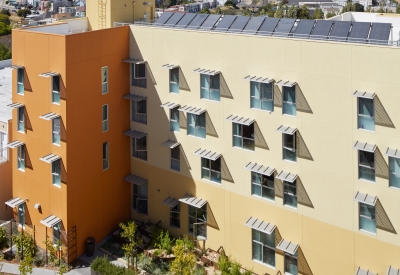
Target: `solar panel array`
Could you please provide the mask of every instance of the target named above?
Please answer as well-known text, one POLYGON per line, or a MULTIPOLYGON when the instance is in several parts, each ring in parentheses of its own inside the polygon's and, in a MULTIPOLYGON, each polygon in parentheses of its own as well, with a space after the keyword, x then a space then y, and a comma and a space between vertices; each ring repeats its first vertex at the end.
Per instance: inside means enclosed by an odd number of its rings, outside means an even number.
POLYGON ((383 45, 388 45, 389 38, 392 26, 388 23, 377 23, 323 20, 316 20, 284 18, 253 17, 229 15, 182 13, 165 12, 157 20, 153 26, 161 27, 208 31, 217 32, 226 32, 259 35, 272 36, 302 38, 308 38, 318 40, 345 41, 360 43, 369 43, 383 45))

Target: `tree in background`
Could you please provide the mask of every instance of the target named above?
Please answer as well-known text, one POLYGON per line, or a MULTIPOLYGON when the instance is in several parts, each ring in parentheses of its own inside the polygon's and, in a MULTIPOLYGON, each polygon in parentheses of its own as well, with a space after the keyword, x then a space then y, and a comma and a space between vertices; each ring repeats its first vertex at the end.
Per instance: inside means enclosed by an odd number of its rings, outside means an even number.
POLYGON ((284 9, 283 5, 278 6, 278 9, 275 11, 274 16, 276 18, 283 18, 284 16, 284 9))
POLYGON ((234 0, 227 0, 224 4, 224 6, 230 6, 236 8, 236 2, 235 4, 234 0))
POLYGON ((309 19, 310 17, 310 12, 307 6, 305 5, 304 5, 300 7, 298 11, 298 18, 301 19, 309 19))
POLYGON ((399 14, 400 14, 400 5, 398 5, 396 9, 396 13, 399 14))
POLYGON ((364 6, 358 3, 354 3, 353 6, 353 11, 358 12, 364 12, 364 6))
POLYGON ((215 14, 222 14, 221 9, 219 6, 215 9, 215 14))
POLYGON ((11 16, 11 14, 9 10, 7 9, 1 9, 0 14, 4 14, 8 16, 11 16))
POLYGON ((260 16, 264 16, 267 15, 269 17, 274 17, 275 10, 274 12, 273 8, 272 3, 271 5, 270 3, 265 6, 259 8, 258 11, 258 12, 260 16))
POLYGON ((314 19, 324 19, 324 13, 321 8, 316 8, 314 12, 314 19))
POLYGON ((289 9, 286 15, 287 18, 292 18, 296 19, 298 15, 299 8, 293 4, 292 4, 289 9))
POLYGON ((0 14, 0 22, 4 23, 6 25, 10 25, 10 21, 9 16, 8 16, 5 14, 0 14))
POLYGON ((209 8, 206 7, 202 9, 199 13, 202 14, 210 14, 209 8))
POLYGON ((28 9, 21 9, 23 10, 18 10, 17 15, 20 17, 26 18, 26 16, 31 14, 31 11, 28 9))
POLYGON ((0 22, 0 36, 11 34, 11 27, 6 25, 2 22, 0 22))
POLYGON ((326 19, 336 16, 337 15, 333 12, 328 12, 326 15, 326 19))

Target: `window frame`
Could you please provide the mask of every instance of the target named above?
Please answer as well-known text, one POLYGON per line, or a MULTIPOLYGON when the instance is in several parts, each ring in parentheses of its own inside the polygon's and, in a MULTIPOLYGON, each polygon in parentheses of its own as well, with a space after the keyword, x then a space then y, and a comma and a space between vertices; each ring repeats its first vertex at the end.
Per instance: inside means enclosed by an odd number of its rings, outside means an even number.
POLYGON ((180 108, 178 105, 177 107, 170 109, 170 131, 174 132, 178 132, 179 134, 180 130, 180 113, 179 108, 180 108), (174 120, 173 118, 173 114, 172 113, 176 111, 178 115, 178 120, 174 120), (178 131, 174 130, 173 129, 173 124, 177 124, 178 131))
POLYGON ((102 131, 103 133, 108 131, 109 129, 108 125, 109 117, 109 111, 108 104, 104 104, 103 106, 102 104, 102 131))
POLYGON ((53 119, 52 120, 52 144, 59 146, 61 146, 61 117, 57 117, 53 119), (58 132, 57 131, 56 121, 59 121, 58 132), (57 134, 58 136, 58 142, 57 139, 55 137, 57 134))
POLYGON ((131 148, 132 148, 131 156, 135 158, 140 159, 144 161, 146 161, 148 160, 148 156, 147 139, 147 135, 141 138, 137 139, 139 138, 132 137, 131 143, 132 142, 131 148), (139 149, 138 151, 138 145, 137 141, 142 139, 145 139, 146 147, 146 149, 139 149), (137 153, 135 156, 135 152, 144 152, 146 153, 142 155, 145 157, 140 157, 138 156, 142 154, 137 153))
POLYGON ((201 179, 215 183, 220 184, 222 183, 222 177, 221 179, 222 174, 221 169, 222 171, 222 163, 221 159, 222 155, 215 160, 211 160, 206 158, 201 157, 201 179), (220 163, 219 171, 213 169, 213 163, 219 161, 220 163), (208 179, 203 176, 203 170, 207 170, 209 172, 209 176, 210 178, 208 179), (213 180, 213 176, 212 178, 213 173, 219 175, 219 181, 217 181, 213 180), (207 160, 205 161, 209 163, 208 167, 204 166, 203 168, 203 160, 207 160))
POLYGON ((61 188, 61 159, 58 159, 54 161, 51 163, 51 166, 52 182, 53 186, 55 186, 61 188), (58 167, 57 168, 57 164, 56 166, 57 162, 58 163, 58 167), (58 177, 58 181, 56 180, 58 177), (57 170, 56 172, 57 169, 58 168, 58 172, 57 170))
POLYGON ((377 219, 376 218, 377 215, 376 210, 376 206, 369 205, 361 202, 358 202, 358 221, 359 225, 358 228, 360 231, 375 235, 377 234, 377 230, 376 223, 377 219), (367 231, 369 230, 363 229, 361 227, 361 218, 368 219, 374 222, 375 224, 375 232, 367 231), (367 206, 368 207, 373 207, 374 209, 374 219, 372 218, 361 214, 361 204, 363 204, 367 206))
POLYGON ((255 150, 255 138, 254 121, 253 123, 249 125, 245 125, 238 123, 232 122, 232 135, 233 135, 232 139, 233 147, 238 148, 245 150, 254 152, 255 150), (252 127, 253 129, 253 138, 244 137, 244 128, 246 127, 252 127), (244 146, 244 141, 246 140, 250 142, 249 145, 252 141, 252 149, 246 148, 244 146), (241 146, 235 146, 235 138, 240 139, 241 141, 241 146), (239 134, 235 134, 235 126, 239 127, 239 134))
POLYGON ((190 128, 188 127, 194 128, 195 132, 195 135, 190 134, 189 131, 190 130, 187 130, 187 134, 189 136, 198 137, 196 138, 206 139, 207 134, 206 130, 207 126, 206 116, 206 112, 204 112, 198 115, 190 113, 188 113, 187 125, 187 129, 188 129, 190 128), (197 117, 205 115, 204 116, 204 128, 203 126, 199 126, 200 119, 197 117), (205 136, 204 138, 200 136, 199 137, 200 133, 199 134, 198 129, 204 129, 205 136), (189 124, 190 122, 189 115, 192 116, 194 116, 194 126, 193 126, 189 124))
POLYGON ((275 228, 273 231, 270 235, 273 235, 273 237, 271 237, 274 241, 274 245, 272 248, 270 245, 262 243, 261 241, 255 240, 254 234, 255 236, 255 231, 258 231, 260 235, 260 240, 261 238, 261 234, 263 234, 268 235, 268 234, 252 228, 252 238, 251 236, 252 242, 252 260, 256 262, 267 266, 275 269, 276 267, 276 249, 275 232, 275 228), (261 246, 261 259, 264 259, 264 247, 265 247, 270 250, 273 251, 274 257, 274 264, 272 265, 261 260, 255 259, 254 254, 254 244, 262 245, 261 246))
POLYGON ((251 195, 259 198, 266 199, 264 200, 275 202, 275 185, 274 187, 275 179, 272 173, 270 176, 269 176, 259 173, 251 171, 251 195), (273 198, 264 197, 263 194, 263 188, 270 190, 272 190, 273 194, 273 198), (271 180, 272 180, 273 185, 272 189, 270 186, 266 185, 263 184, 263 177, 265 177, 267 181, 268 179, 271 180), (253 192, 253 186, 256 186, 260 188, 260 194, 262 195, 255 194, 255 192, 253 192), (256 176, 261 178, 261 183, 254 182, 253 179, 253 175, 257 175, 256 176))
POLYGON ((296 251, 295 255, 292 255, 288 253, 284 252, 284 273, 290 275, 296 275, 300 274, 298 272, 298 251, 296 251), (296 261, 297 272, 295 273, 293 273, 286 271, 287 264, 286 266, 286 260, 287 262, 289 257, 292 260, 296 261))
POLYGON ((143 183, 143 185, 139 186, 135 184, 132 183, 132 209, 135 211, 140 214, 147 215, 148 215, 148 187, 148 183, 143 183), (145 201, 147 202, 146 205, 146 212, 139 210, 139 202, 140 200, 145 201), (146 185, 147 193, 147 197, 142 196, 141 193, 141 188, 145 185, 146 185), (136 188, 136 193, 135 191, 136 188))
POLYGON ((131 63, 131 85, 132 86, 143 88, 147 88, 147 82, 146 63, 142 63, 138 64, 134 63, 131 63), (143 69, 144 75, 144 77, 136 77, 136 66, 139 66, 142 65, 144 66, 144 71, 143 69))
POLYGON ((389 187, 397 189, 400 189, 400 185, 398 186, 392 184, 391 175, 397 176, 400 180, 400 173, 395 173, 397 172, 392 171, 391 165, 391 161, 392 159, 394 160, 398 160, 400 163, 400 159, 395 157, 390 156, 388 157, 389 169, 389 187))
POLYGON ((171 159, 170 164, 170 169, 175 171, 180 172, 180 154, 181 148, 180 150, 180 145, 177 146, 173 148, 170 148, 171 159), (178 150, 177 157, 178 155, 179 159, 174 158, 173 154, 173 150, 178 150), (173 164, 175 160, 175 163, 178 163, 178 169, 173 168, 173 164))
POLYGON ((180 228, 181 226, 180 219, 181 212, 180 208, 180 204, 179 202, 176 206, 172 207, 170 207, 170 225, 168 226, 175 228, 180 228), (173 225, 173 224, 172 220, 175 219, 178 221, 179 225, 173 225), (173 218, 173 214, 178 215, 174 217, 173 218))
POLYGON ((146 125, 147 125, 147 99, 148 98, 137 101, 135 100, 131 100, 131 121, 132 121, 146 125), (139 102, 142 102, 145 101, 145 113, 140 113, 138 112, 139 108, 138 106, 139 102))
POLYGON ((296 117, 297 115, 297 98, 296 85, 295 85, 291 87, 282 86, 283 91, 282 92, 282 114, 285 115, 296 117), (285 90, 289 88, 294 88, 294 102, 292 101, 286 101, 284 100, 285 96, 285 93, 289 93, 290 92, 285 90), (295 109, 295 113, 294 115, 286 113, 284 111, 285 108, 284 107, 285 104, 292 105, 294 105, 295 109))
POLYGON ((220 102, 221 101, 220 96, 221 98, 221 84, 220 73, 213 75, 204 74, 200 74, 200 99, 208 100, 216 102, 220 102), (214 77, 218 77, 219 88, 218 89, 214 88, 211 87, 211 78, 214 77), (202 77, 204 77, 208 78, 209 87, 203 87, 202 84, 202 77), (211 92, 219 93, 218 94, 218 100, 211 99, 211 92), (202 96, 202 91, 203 89, 207 89, 208 98, 202 96))
POLYGON ((169 72, 169 92, 173 94, 179 94, 180 92, 179 88, 180 78, 180 74, 179 67, 168 70, 170 71, 169 72), (173 75, 174 71, 177 71, 177 77, 178 81, 177 82, 173 81, 173 75), (173 85, 177 85, 177 91, 179 92, 173 92, 172 90, 173 85))
POLYGON ((22 106, 17 109, 17 114, 18 118, 17 123, 17 131, 20 133, 25 133, 25 106, 22 106), (22 130, 21 129, 21 125, 23 125, 22 130), (22 121, 21 119, 22 117, 22 121))
POLYGON ((24 95, 25 87, 24 82, 25 84, 25 69, 23 68, 18 68, 17 71, 17 94, 22 95, 24 95), (21 80, 23 81, 20 81, 21 80))
POLYGON ((53 245, 58 245, 62 240, 61 225, 61 221, 57 223, 52 227, 52 239, 53 245))
POLYGON ((51 93, 52 103, 56 105, 60 105, 61 101, 60 100, 61 80, 61 76, 59 75, 55 75, 51 77, 51 93), (54 89, 55 85, 55 79, 58 79, 58 90, 56 90, 54 89), (54 99, 57 97, 58 97, 58 102, 54 99))
POLYGON ((361 180, 365 181, 376 184, 376 157, 375 152, 370 152, 362 150, 358 150, 358 179, 361 180), (360 162, 361 160, 361 153, 369 154, 373 154, 374 158, 374 165, 373 167, 361 164, 360 162), (360 167, 363 167, 361 168, 372 170, 374 174, 374 179, 373 181, 368 179, 361 178, 360 175, 361 174, 360 171, 361 171, 360 167))
POLYGON ((3 160, 7 161, 8 159, 8 155, 7 140, 8 136, 7 133, 0 131, 0 162, 5 161, 3 160))
MULTIPOLYGON (((188 205, 188 234, 194 235, 195 233, 195 224, 199 224, 202 223, 206 225, 206 229, 207 229, 207 207, 207 203, 200 208, 190 205, 188 205), (193 209, 195 213, 195 216, 192 216, 191 213, 192 212, 191 209, 193 209), (203 218, 205 217, 205 220, 200 217, 198 216, 202 214, 202 213, 206 215, 204 216, 203 214, 203 218), (193 221, 194 219, 194 222, 191 222, 191 217, 193 221), (193 229, 191 232, 191 224, 193 229), (201 212, 199 214, 199 211, 203 211, 201 212)), ((207 232, 209 230, 206 230, 206 236, 202 236, 206 238, 207 238, 207 232)))
POLYGON ((109 167, 109 142, 104 142, 103 145, 102 149, 103 153, 102 155, 103 161, 103 167, 102 165, 103 171, 108 169, 109 167))
POLYGON ((102 91, 102 95, 107 94, 108 92, 108 81, 109 77, 108 70, 108 66, 103 66, 101 69, 101 79, 102 91), (104 72, 105 74, 106 79, 104 81, 104 72))
POLYGON ((26 219, 25 215, 26 213, 26 209, 25 202, 17 206, 17 214, 18 222, 17 220, 18 225, 22 226, 24 229, 24 227, 26 223, 26 219))
POLYGON ((283 205, 294 209, 298 209, 298 192, 297 179, 292 182, 287 181, 283 180, 283 205), (287 197, 292 197, 296 200, 295 201, 296 206, 293 206, 287 203, 287 197), (293 194, 289 193, 285 188, 287 186, 291 186, 292 188, 294 184, 295 192, 297 193, 293 194))
POLYGON ((27 145, 23 144, 17 148, 17 167, 19 171, 25 172, 26 164, 25 165, 26 160, 25 147, 27 145))
POLYGON ((270 112, 270 113, 274 112, 274 82, 272 81, 268 83, 264 83, 255 81, 250 81, 250 108, 253 109, 270 112), (272 98, 270 99, 264 99, 262 96, 261 89, 261 85, 271 85, 271 92, 272 98), (268 101, 272 102, 272 110, 270 110, 262 109, 262 102, 265 102, 263 101, 268 101), (253 86, 252 85, 258 85, 259 95, 258 97, 254 95, 253 97, 252 92, 252 90, 253 86), (252 98, 258 100, 260 105, 259 108, 252 106, 252 98), (251 84, 254 83, 256 84, 251 84))
POLYGON ((375 100, 374 98, 370 99, 369 98, 357 97, 357 129, 358 129, 371 132, 375 132, 375 125, 376 127, 375 120, 375 100), (360 114, 360 100, 372 100, 373 111, 374 115, 373 116, 363 115, 365 114, 360 114), (367 118, 371 118, 373 120, 374 124, 374 128, 373 130, 362 128, 359 127, 360 120, 360 116, 363 117, 367 118))
POLYGON ((282 133, 282 158, 283 160, 292 162, 297 163, 297 136, 297 132, 294 132, 292 135, 284 133, 282 133), (293 148, 286 146, 285 145, 285 136, 291 136, 293 140, 293 148), (285 150, 289 151, 294 153, 294 156, 295 160, 290 160, 292 159, 285 158, 285 150))

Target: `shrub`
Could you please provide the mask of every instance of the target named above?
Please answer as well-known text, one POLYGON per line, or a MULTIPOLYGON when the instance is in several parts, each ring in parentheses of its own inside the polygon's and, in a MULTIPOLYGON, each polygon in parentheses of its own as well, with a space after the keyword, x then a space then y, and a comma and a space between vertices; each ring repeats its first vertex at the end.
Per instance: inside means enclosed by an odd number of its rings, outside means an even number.
POLYGON ((140 268, 152 274, 157 275, 167 274, 170 268, 168 264, 160 259, 154 259, 143 254, 142 253, 139 257, 139 264, 138 264, 140 268))
POLYGON ((17 15, 20 17, 26 18, 26 16, 31 14, 31 11, 28 9, 20 9, 19 11, 18 9, 17 15))
POLYGON ((105 256, 101 258, 98 257, 92 261, 90 266, 92 270, 103 275, 138 275, 136 274, 138 273, 133 270, 127 269, 125 267, 117 266, 111 263, 108 258, 109 257, 105 256))
POLYGON ((169 232, 166 230, 161 230, 156 238, 154 242, 154 246, 159 249, 164 250, 165 250, 167 254, 171 254, 172 250, 172 246, 174 241, 170 238, 169 232))
MULTIPOLYGON (((34 255, 36 246, 33 238, 31 235, 21 232, 23 233, 21 233, 17 235, 13 235, 12 238, 13 243, 16 247, 16 254, 18 258, 18 259, 22 259, 22 254, 24 257, 28 257, 32 258, 30 260, 33 261, 33 257, 34 255)), ((28 260, 26 263, 29 263, 29 258, 28 260)))
POLYGON ((10 20, 8 15, 4 14, 0 14, 0 22, 4 23, 6 25, 10 25, 10 20))
POLYGON ((1 9, 0 14, 4 14, 8 16, 11 16, 11 14, 9 10, 7 9, 1 9))
POLYGON ((195 249, 194 242, 190 239, 189 238, 187 235, 184 235, 182 239, 184 246, 185 247, 187 251, 193 251, 195 249))
MULTIPOLYGON (((2 248, 7 248, 8 246, 8 239, 7 235, 6 230, 4 227, 0 227, 0 250, 4 249, 2 248)), ((0 53, 1 51, 1 47, 0 48, 0 53)), ((0 45, 0 47, 1 46, 3 45, 0 45)))
POLYGON ((8 26, 2 22, 0 22, 0 36, 11 34, 11 28, 12 27, 8 26))

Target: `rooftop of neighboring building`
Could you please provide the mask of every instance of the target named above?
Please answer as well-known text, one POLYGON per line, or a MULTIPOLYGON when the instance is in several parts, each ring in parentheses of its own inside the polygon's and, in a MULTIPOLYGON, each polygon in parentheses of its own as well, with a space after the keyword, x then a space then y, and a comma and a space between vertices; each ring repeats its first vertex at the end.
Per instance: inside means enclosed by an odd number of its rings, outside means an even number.
POLYGON ((0 121, 4 122, 8 122, 12 117, 12 111, 11 107, 6 106, 12 103, 12 69, 9 67, 13 64, 12 63, 11 59, 8 60, 0 61, 0 121))
POLYGON ((65 35, 89 31, 89 26, 87 18, 72 18, 67 20, 47 19, 46 20, 45 24, 38 26, 28 26, 23 28, 22 30, 25 31, 39 32, 65 35))

